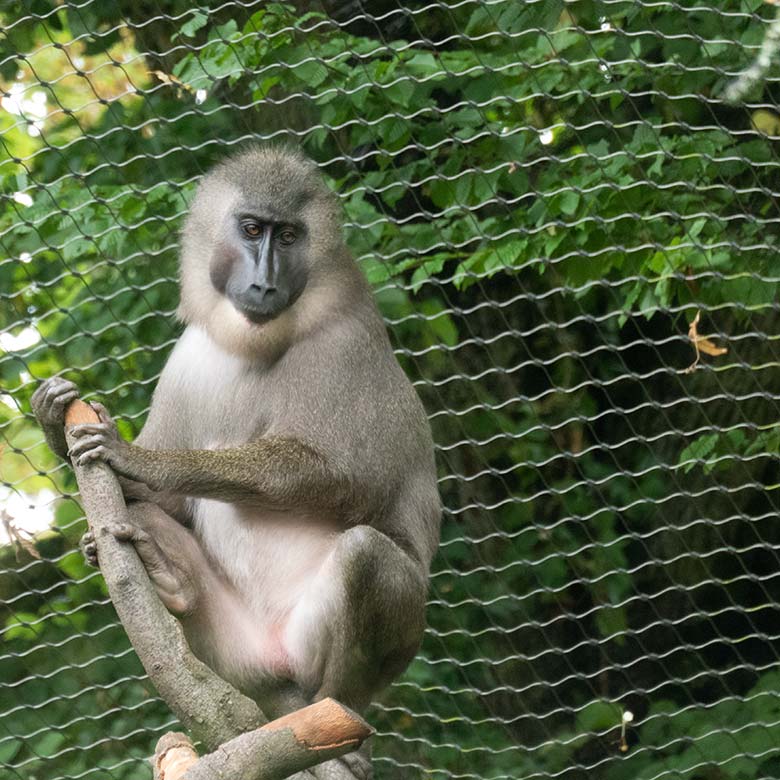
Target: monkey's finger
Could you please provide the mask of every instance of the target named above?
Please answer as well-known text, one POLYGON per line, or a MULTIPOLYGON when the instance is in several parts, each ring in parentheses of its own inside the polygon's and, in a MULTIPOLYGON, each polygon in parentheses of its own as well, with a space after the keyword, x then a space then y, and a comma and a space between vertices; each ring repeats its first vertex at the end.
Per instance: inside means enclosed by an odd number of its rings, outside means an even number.
POLYGON ((51 403, 52 409, 57 411, 60 414, 68 404, 79 397, 79 393, 78 390, 71 390, 55 397, 51 403))
POLYGON ((90 405, 94 411, 98 414, 100 421, 105 424, 113 424, 113 419, 110 414, 106 408, 103 404, 96 401, 91 401, 90 405))
POLYGON ((70 381, 59 378, 54 378, 40 387, 42 391, 41 396, 45 398, 52 398, 65 392, 69 392, 77 389, 76 385, 70 381))
POLYGON ((106 443, 105 437, 100 434, 95 434, 81 437, 72 445, 68 451, 68 455, 72 458, 77 457, 93 449, 95 449, 106 443))
POLYGON ((105 435, 109 429, 104 423, 84 423, 72 427, 70 431, 72 436, 78 438, 96 435, 105 435))
POLYGON ((91 449, 72 460, 79 466, 83 466, 96 460, 107 462, 110 454, 108 449, 102 446, 101 446, 91 449))
POLYGON ((31 400, 34 403, 39 403, 51 390, 56 388, 63 392, 67 390, 78 390, 77 386, 72 382, 61 377, 53 377, 46 380, 40 384, 33 394, 31 400))
POLYGON ((49 422, 55 422, 59 424, 64 424, 64 412, 66 405, 78 397, 78 390, 70 391, 62 395, 51 398, 47 397, 42 401, 32 403, 33 410, 40 421, 44 423, 49 422))
POLYGON ((90 531, 87 531, 81 538, 79 545, 82 553, 88 564, 97 567, 98 563, 97 545, 94 538, 94 534, 90 531))
POLYGON ((98 563, 98 554, 97 547, 95 543, 84 545, 82 545, 81 549, 84 557, 89 565, 97 567, 98 563))
POLYGON ((53 384, 48 386, 45 393, 37 400, 36 405, 48 415, 54 415, 61 412, 63 407, 59 406, 61 398, 65 395, 71 395, 70 401, 79 396, 78 389, 70 382, 62 384, 53 384))

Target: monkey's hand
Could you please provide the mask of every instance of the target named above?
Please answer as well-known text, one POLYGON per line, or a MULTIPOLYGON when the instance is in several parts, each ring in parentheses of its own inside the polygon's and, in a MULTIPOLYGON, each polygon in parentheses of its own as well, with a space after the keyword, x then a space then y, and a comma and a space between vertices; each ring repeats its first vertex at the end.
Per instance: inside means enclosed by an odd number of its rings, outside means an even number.
POLYGON ((91 405, 99 417, 99 423, 90 423, 74 426, 71 430, 71 434, 76 440, 68 451, 68 455, 74 464, 81 466, 94 461, 102 461, 108 464, 120 475, 144 481, 132 466, 137 459, 133 457, 133 451, 139 449, 122 438, 113 419, 102 404, 92 402, 91 405))
POLYGON ((36 390, 31 399, 32 410, 42 429, 47 442, 53 452, 64 459, 68 458, 68 449, 64 432, 65 411, 68 404, 79 397, 79 392, 75 384, 61 377, 53 377, 44 381, 36 390))

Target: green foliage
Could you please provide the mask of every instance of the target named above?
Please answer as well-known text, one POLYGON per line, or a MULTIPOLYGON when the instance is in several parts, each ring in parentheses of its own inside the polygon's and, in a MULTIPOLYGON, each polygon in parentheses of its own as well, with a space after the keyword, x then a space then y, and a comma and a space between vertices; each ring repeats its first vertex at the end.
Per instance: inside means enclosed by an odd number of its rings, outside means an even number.
MULTIPOLYGON (((302 143, 343 198, 349 242, 374 288, 404 367, 417 384, 436 434, 446 518, 432 582, 429 631, 420 656, 374 710, 378 777, 750 778, 776 774, 776 624, 772 605, 780 596, 774 563, 778 436, 775 404, 780 390, 773 347, 780 262, 775 197, 780 181, 773 116, 728 108, 717 99, 731 72, 747 64, 762 35, 760 0, 731 0, 711 9, 699 4, 565 2, 414 4, 378 24, 310 11, 308 3, 193 8, 180 2, 59 4, 23 2, 27 17, 0 38, 3 87, 41 85, 51 112, 32 136, 23 116, 0 111, 0 292, 0 329, 20 337, 33 325, 41 340, 0 353, 1 384, 25 412, 37 380, 61 371, 117 412, 129 437, 140 429, 155 379, 175 336, 177 231, 200 172, 235 147, 259 137, 302 143), (687 328, 697 312, 729 354, 702 358, 697 370, 687 328), (619 750, 621 716, 634 711, 627 754, 619 750), (154 21, 116 30, 119 16, 154 21)), ((109 606, 99 577, 84 568, 74 550, 82 526, 73 500, 61 499, 53 532, 37 539, 40 561, 3 547, 0 584, 6 605, 0 637, 0 763, 15 777, 140 777, 153 740, 171 718, 149 688, 109 606)), ((0 403, 6 485, 31 496, 53 487, 69 497, 74 482, 44 449, 31 419, 0 403)), ((768 85, 762 104, 777 103, 776 86, 768 85)))

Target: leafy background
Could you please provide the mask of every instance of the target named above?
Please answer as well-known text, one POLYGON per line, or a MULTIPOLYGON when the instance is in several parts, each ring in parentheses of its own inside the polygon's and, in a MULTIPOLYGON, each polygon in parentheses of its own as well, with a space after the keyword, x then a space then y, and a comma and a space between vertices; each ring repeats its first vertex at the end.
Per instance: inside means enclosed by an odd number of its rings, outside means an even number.
POLYGON ((773 9, 757 0, 655 2, 470 0, 454 2, 228 2, 199 7, 177 0, 23 1, 0 9, 0 348, 3 526, 0 565, 0 776, 12 778, 143 778, 154 741, 174 720, 150 687, 106 598, 101 576, 83 565, 75 547, 84 528, 70 471, 48 453, 28 410, 38 380, 60 372, 115 411, 128 437, 142 426, 155 380, 175 338, 177 232, 199 176, 216 161, 254 139, 294 142, 316 159, 344 202, 348 242, 374 287, 400 360, 423 397, 435 434, 445 515, 441 551, 434 565, 426 640, 410 670, 371 709, 378 777, 736 780, 780 777, 778 447, 778 160, 780 83, 773 76, 738 107, 725 105, 721 90, 755 56, 773 9), (703 353, 697 363, 689 329, 697 314, 703 353), (32 521, 53 512, 51 529, 25 533, 32 521))

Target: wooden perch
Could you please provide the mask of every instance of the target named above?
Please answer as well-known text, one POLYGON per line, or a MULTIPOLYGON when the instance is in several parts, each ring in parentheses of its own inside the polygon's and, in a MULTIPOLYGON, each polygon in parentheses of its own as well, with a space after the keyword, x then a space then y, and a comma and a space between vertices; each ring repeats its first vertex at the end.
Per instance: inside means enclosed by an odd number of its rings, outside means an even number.
MULTIPOLYGON (((106 526, 129 522, 121 486, 109 466, 99 461, 82 466, 73 464, 86 517, 95 539, 102 572, 114 607, 138 656, 154 686, 185 727, 211 752, 199 760, 188 738, 182 734, 165 735, 158 746, 160 777, 169 780, 186 776, 186 780, 208 780, 227 777, 243 780, 263 780, 287 777, 293 773, 356 749, 373 732, 362 719, 335 701, 326 700, 293 713, 264 726, 268 721, 256 703, 235 689, 192 654, 178 622, 161 603, 133 546, 116 540, 106 526)), ((76 399, 66 409, 65 434, 69 447, 75 442, 69 431, 75 425, 99 422, 96 412, 87 404, 76 399)), ((332 780, 355 780, 353 775, 341 762, 332 762, 316 771, 295 776, 300 780, 314 777, 332 780)))
POLYGON ((215 751, 199 759, 191 741, 181 733, 168 733, 159 740, 153 761, 155 780, 215 780, 219 778, 234 777, 243 780, 280 780, 294 773, 356 749, 373 732, 360 717, 333 699, 326 699, 269 723, 257 730, 231 740, 215 751))

